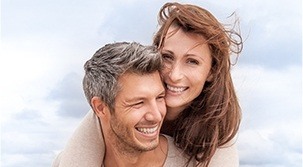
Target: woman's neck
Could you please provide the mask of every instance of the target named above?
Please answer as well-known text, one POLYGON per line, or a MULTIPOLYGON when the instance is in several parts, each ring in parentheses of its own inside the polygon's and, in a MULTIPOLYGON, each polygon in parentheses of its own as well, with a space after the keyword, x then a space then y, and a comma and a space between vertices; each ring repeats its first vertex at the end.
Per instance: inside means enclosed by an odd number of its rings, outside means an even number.
POLYGON ((175 120, 164 120, 164 121, 161 128, 161 133, 168 135, 172 137, 173 137, 173 136, 175 132, 176 127, 175 126, 175 120))
POLYGON ((177 107, 168 107, 167 105, 167 112, 165 117, 165 121, 172 121, 176 120, 178 116, 186 107, 182 107, 184 106, 180 107, 176 108, 177 107))
POLYGON ((172 137, 173 137, 174 134, 176 129, 176 121, 181 112, 185 110, 186 108, 186 106, 175 107, 171 107, 167 106, 167 112, 161 128, 161 133, 168 135, 172 137))

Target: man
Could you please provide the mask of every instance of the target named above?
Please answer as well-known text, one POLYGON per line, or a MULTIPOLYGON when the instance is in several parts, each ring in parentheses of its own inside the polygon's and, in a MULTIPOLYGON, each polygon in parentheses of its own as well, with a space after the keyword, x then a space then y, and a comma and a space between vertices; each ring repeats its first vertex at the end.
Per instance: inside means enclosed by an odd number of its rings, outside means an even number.
MULTIPOLYGON (((177 150, 169 137, 160 135, 160 130, 166 111, 164 98, 165 92, 159 72, 161 68, 161 57, 154 47, 146 47, 136 43, 128 43, 124 42, 120 43, 107 44, 96 52, 91 59, 85 63, 85 75, 83 81, 83 86, 86 97, 94 113, 98 120, 94 123, 87 123, 88 128, 93 124, 101 124, 101 128, 100 133, 96 134, 97 137, 84 135, 82 139, 71 139, 70 143, 55 161, 53 166, 80 166, 87 166, 91 167, 96 166, 127 166, 146 167, 169 166, 176 163, 182 166, 187 161, 186 157, 177 150), (105 153, 98 154, 101 163, 92 162, 88 159, 81 160, 81 152, 73 151, 76 142, 81 143, 81 140, 95 140, 103 133, 105 146, 105 153)), ((85 154, 90 156, 90 150, 95 148, 85 148, 85 154)), ((103 141, 97 141, 101 144, 96 146, 97 149, 104 150, 98 147, 102 147, 103 141)), ((90 128, 82 129, 83 132, 87 130, 89 135, 90 128)), ((91 157, 97 156, 91 153, 91 157)))

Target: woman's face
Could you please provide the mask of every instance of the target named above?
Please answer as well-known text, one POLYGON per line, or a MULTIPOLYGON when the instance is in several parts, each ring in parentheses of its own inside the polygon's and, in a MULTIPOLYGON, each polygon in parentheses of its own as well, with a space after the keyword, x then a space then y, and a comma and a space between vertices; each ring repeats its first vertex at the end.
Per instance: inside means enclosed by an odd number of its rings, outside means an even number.
POLYGON ((162 73, 166 88, 166 96, 167 114, 166 118, 170 120, 176 118, 178 114, 188 106, 201 92, 203 88, 205 82, 211 79, 211 75, 210 72, 212 59, 211 58, 211 53, 207 43, 203 36, 195 34, 189 33, 185 33, 182 29, 178 29, 175 27, 170 27, 167 34, 161 51, 163 60, 165 66, 162 73))

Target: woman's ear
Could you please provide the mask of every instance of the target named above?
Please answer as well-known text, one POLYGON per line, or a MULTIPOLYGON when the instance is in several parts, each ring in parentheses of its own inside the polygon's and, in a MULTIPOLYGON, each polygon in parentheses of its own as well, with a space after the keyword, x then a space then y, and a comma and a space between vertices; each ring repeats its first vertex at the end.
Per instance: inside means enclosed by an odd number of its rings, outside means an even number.
POLYGON ((207 82, 209 82, 213 81, 213 75, 211 71, 210 71, 206 79, 207 82))
POLYGON ((93 110, 98 117, 104 117, 107 113, 106 114, 107 106, 99 97, 94 96, 91 100, 91 105, 93 109, 93 110))

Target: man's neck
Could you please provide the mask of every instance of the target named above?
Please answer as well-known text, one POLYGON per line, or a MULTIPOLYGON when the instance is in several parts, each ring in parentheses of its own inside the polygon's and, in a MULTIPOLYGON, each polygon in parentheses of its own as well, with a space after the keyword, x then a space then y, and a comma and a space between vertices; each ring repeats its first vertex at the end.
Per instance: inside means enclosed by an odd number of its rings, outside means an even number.
POLYGON ((155 167, 160 166, 158 167, 163 166, 164 162, 165 162, 168 150, 168 144, 167 140, 164 136, 160 135, 159 144, 154 150, 141 152, 129 152, 127 153, 118 149, 116 147, 106 143, 106 150, 104 162, 105 167, 109 167, 113 166, 118 167, 147 167, 151 166, 155 167))

